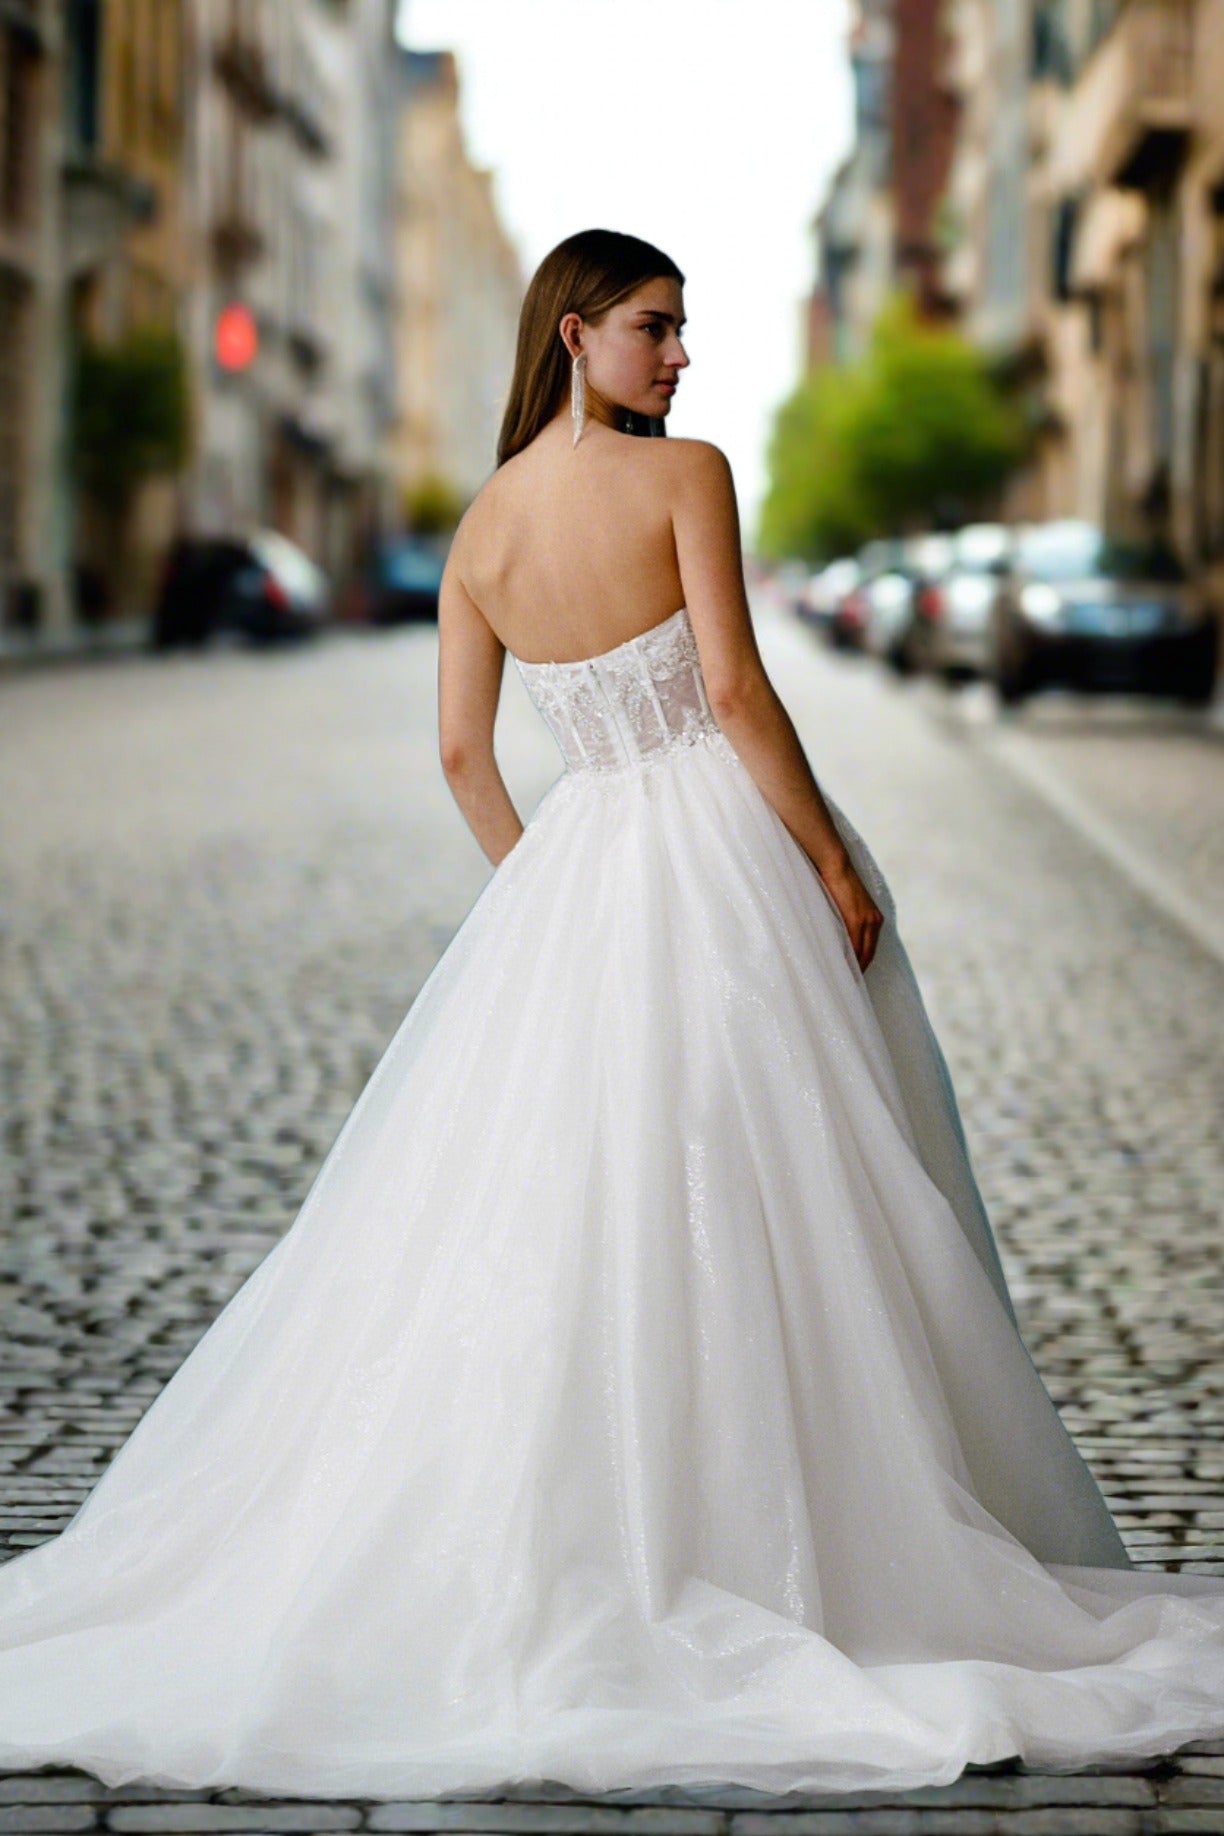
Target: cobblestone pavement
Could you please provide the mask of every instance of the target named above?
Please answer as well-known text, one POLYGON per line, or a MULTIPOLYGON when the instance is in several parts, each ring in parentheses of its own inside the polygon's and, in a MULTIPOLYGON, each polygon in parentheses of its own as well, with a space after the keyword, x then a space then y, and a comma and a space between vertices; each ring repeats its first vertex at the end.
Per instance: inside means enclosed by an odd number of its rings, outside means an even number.
POLYGON ((1184 920, 1224 961, 1224 699, 1207 712, 1184 709, 1172 702, 1132 696, 1092 697, 1066 691, 1039 695, 1017 710, 1001 711, 989 686, 975 682, 956 694, 928 679, 918 688, 934 720, 960 729, 1009 765, 1106 852, 1148 894, 1184 920))
MULTIPOLYGON (((347 633, 290 653, 135 658, 0 681, 0 851, 6 864, 0 938, 2 1165, 0 1169, 0 1541, 12 1553, 61 1529, 158 1389, 284 1228, 412 996, 484 883, 488 869, 440 779, 433 728, 434 633, 347 633)), ((923 685, 897 682, 867 660, 831 653, 764 600, 757 611, 763 651, 825 787, 867 837, 898 898, 900 923, 945 1048, 1028 1345, 1139 1561, 1150 1566, 1224 1573, 1223 965, 1094 849, 923 685)), ((940 1790, 801 1801, 728 1792, 715 1807, 667 1790, 581 1798, 398 1806, 272 1803, 254 1794, 105 1789, 79 1772, 0 1778, 0 1829, 498 1829, 702 1831, 1062 1831, 1224 1830, 1224 1741, 1124 1774, 1045 1775, 1018 1765, 978 1769, 940 1790)), ((525 815, 558 771, 555 749, 509 668, 498 739, 508 781, 525 815)), ((1108 778, 1131 769, 1119 745, 1108 778)))

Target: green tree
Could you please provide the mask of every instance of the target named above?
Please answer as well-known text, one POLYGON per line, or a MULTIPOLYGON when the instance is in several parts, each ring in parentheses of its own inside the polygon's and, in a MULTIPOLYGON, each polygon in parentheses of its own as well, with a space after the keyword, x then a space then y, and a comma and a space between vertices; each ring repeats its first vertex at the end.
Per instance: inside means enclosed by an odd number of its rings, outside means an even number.
POLYGON ((864 501, 858 471, 843 461, 851 446, 863 379, 859 372, 829 368, 807 372, 776 416, 767 454, 769 485, 761 512, 757 547, 763 555, 815 558, 857 545, 872 521, 871 505, 864 501))
POLYGON ((807 374, 778 412, 768 452, 769 483, 761 514, 758 547, 767 556, 799 555, 816 562, 877 536, 966 520, 979 513, 1025 454, 1027 442, 1023 415, 991 376, 984 356, 955 331, 921 323, 907 294, 897 294, 879 315, 866 357, 844 368, 827 367, 807 374))
POLYGON ((69 407, 69 463, 95 536, 87 545, 102 560, 94 571, 105 582, 98 605, 114 600, 126 605, 138 592, 137 567, 131 541, 132 512, 140 489, 150 478, 178 473, 186 463, 190 445, 190 415, 187 364, 181 341, 173 328, 142 325, 114 345, 85 340, 76 353, 69 407))
POLYGON ((186 462, 189 446, 189 396, 186 359, 179 336, 172 328, 147 326, 134 329, 120 342, 110 346, 86 340, 79 351, 75 368, 71 410, 71 459, 76 478, 102 508, 124 523, 139 487, 152 476, 176 473, 186 462))
POLYGON ((403 503, 406 520, 410 529, 421 535, 440 535, 452 532, 463 515, 466 505, 462 496, 449 480, 437 473, 425 473, 405 491, 403 503))

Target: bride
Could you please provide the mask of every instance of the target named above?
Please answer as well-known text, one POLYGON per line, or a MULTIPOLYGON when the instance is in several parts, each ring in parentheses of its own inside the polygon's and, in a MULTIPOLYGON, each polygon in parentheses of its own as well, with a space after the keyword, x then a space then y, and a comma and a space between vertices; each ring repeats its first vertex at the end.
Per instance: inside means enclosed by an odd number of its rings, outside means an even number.
POLYGON ((428 1796, 552 1782, 584 1790, 660 1785, 828 1791, 937 1784, 1009 1756, 1054 1769, 1129 1761, 1224 1731, 1224 1581, 1136 1569, 1024 1346, 968 1156, 951 1083, 903 946, 886 879, 848 818, 819 788, 757 652, 744 593, 736 509, 726 460, 705 441, 628 438, 640 421, 663 423, 685 366, 682 273, 640 239, 596 229, 567 238, 543 261, 527 293, 496 469, 465 516, 449 558, 440 606, 440 750, 449 785, 495 871, 394 1035, 289 1229, 242 1286, 152 1405, 63 1533, 0 1570, 0 1765, 75 1764, 104 1780, 329 1796, 428 1796), (566 767, 524 827, 497 772, 491 734, 508 650, 566 767))

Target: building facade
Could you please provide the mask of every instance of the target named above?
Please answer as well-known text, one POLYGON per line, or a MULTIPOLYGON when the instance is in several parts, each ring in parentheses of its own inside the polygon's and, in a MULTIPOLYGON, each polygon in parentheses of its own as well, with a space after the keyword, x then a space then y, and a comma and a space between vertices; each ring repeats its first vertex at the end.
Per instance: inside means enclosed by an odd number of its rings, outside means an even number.
MULTIPOLYGON (((175 208, 181 164, 180 89, 184 48, 182 11, 176 0, 142 0, 116 0, 104 9, 98 0, 8 0, 0 14, 0 633, 58 633, 105 609, 98 594, 87 591, 92 544, 102 540, 74 478, 68 399, 77 352, 84 338, 118 338, 134 326, 173 319, 183 275, 182 223, 175 208)), ((136 506, 136 518, 169 519, 164 494, 160 505, 146 498, 136 506)))
POLYGON ((892 83, 895 34, 891 0, 857 0, 847 46, 854 91, 854 130, 851 150, 839 167, 813 223, 817 274, 807 320, 818 340, 809 344, 808 361, 849 362, 866 350, 875 320, 895 280, 896 207, 892 184, 892 83))
POLYGON ((391 371, 394 269, 389 252, 396 97, 392 86, 393 6, 390 0, 303 0, 291 9, 270 0, 197 0, 200 71, 194 117, 193 212, 198 228, 192 347, 197 359, 198 447, 189 480, 190 523, 198 531, 228 531, 272 524, 299 543, 341 583, 355 565, 363 542, 387 522, 391 505, 388 436, 394 401, 391 371), (217 337, 227 314, 245 313, 256 334, 249 361, 227 362, 217 337))
POLYGON ((80 0, 3 0, 0 4, 0 639, 59 640, 81 622, 146 617, 155 599, 165 550, 175 534, 239 533, 269 523, 295 538, 342 583, 371 536, 395 520, 390 434, 397 403, 393 371, 396 270, 392 235, 399 95, 392 0, 80 0), (75 388, 88 352, 122 363, 124 342, 152 327, 181 352, 189 405, 186 445, 167 474, 145 479, 119 513, 81 473, 82 440, 73 436, 75 388), (247 333, 239 340, 221 335, 237 316, 247 333))
POLYGON ((1122 534, 1170 538, 1188 560, 1219 573, 1224 557, 1224 0, 956 0, 957 32, 963 47, 982 37, 990 42, 980 91, 969 82, 953 170, 953 196, 975 188, 981 213, 948 263, 966 331, 1034 383, 1035 441, 1032 461, 1013 486, 1008 507, 1014 516, 1084 515, 1122 534))
POLYGON ((912 296, 922 317, 932 321, 948 316, 951 306, 944 286, 943 255, 946 239, 944 208, 958 116, 958 97, 950 79, 946 0, 893 0, 889 122, 891 189, 894 203, 893 264, 896 280, 912 296))
MULTIPOLYGON (((0 13, 0 632, 31 627, 47 614, 56 537, 50 475, 57 447, 50 329, 58 306, 58 126, 63 47, 62 27, 50 0, 27 0, 0 13)), ((52 608, 59 619, 67 612, 63 605, 52 608)))
POLYGON ((466 149, 459 114, 459 79, 452 52, 400 50, 398 64, 403 106, 399 118, 395 247, 399 308, 396 329, 396 374, 399 396, 394 441, 394 466, 401 506, 424 480, 438 480, 465 501, 471 498, 495 468, 497 438, 511 376, 524 282, 517 254, 500 220, 490 171, 474 166, 466 149))
POLYGON ((817 222, 819 258, 809 358, 843 363, 862 349, 880 299, 894 285, 907 284, 929 313, 949 313, 1024 403, 1033 437, 1030 461, 1008 488, 1005 512, 1015 519, 1083 515, 1122 535, 1166 537, 1224 588, 1224 0, 944 0, 937 10, 917 0, 861 0, 850 54, 858 101, 855 143, 830 185, 817 222))

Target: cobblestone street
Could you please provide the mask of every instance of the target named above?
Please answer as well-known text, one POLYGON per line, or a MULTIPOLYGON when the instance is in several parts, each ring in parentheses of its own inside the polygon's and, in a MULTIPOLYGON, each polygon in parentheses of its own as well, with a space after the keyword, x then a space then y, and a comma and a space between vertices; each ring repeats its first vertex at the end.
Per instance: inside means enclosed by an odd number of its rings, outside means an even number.
MULTIPOLYGON (((0 1172, 0 1543, 12 1554, 62 1529, 141 1414, 236 1288, 284 1230, 405 1009, 489 874, 440 776, 434 727, 436 633, 422 627, 332 634, 308 649, 105 660, 0 679, 2 1091, 4 1149, 0 1172)), ((901 927, 951 1068, 973 1155, 1030 1350, 1141 1564, 1224 1575, 1224 962, 1211 929, 1224 905, 1224 735, 1205 722, 1055 704, 1002 724, 979 693, 890 677, 868 659, 833 653, 762 597, 756 614, 763 653, 821 780, 866 838, 896 893, 901 927), (1092 812, 1106 841, 1069 815, 1092 812)), ((801 1802, 734 1793, 714 1807, 662 1790, 604 1797, 432 1805, 276 1804, 252 1794, 105 1789, 79 1773, 0 1778, 0 1830, 588 1830, 754 1836, 765 1832, 1224 1832, 1224 1740, 1141 1772, 1055 1776, 1014 1766, 977 1770, 944 1789, 801 1802)), ((555 747, 508 664, 499 733, 502 767, 524 817, 560 770, 555 747)))

